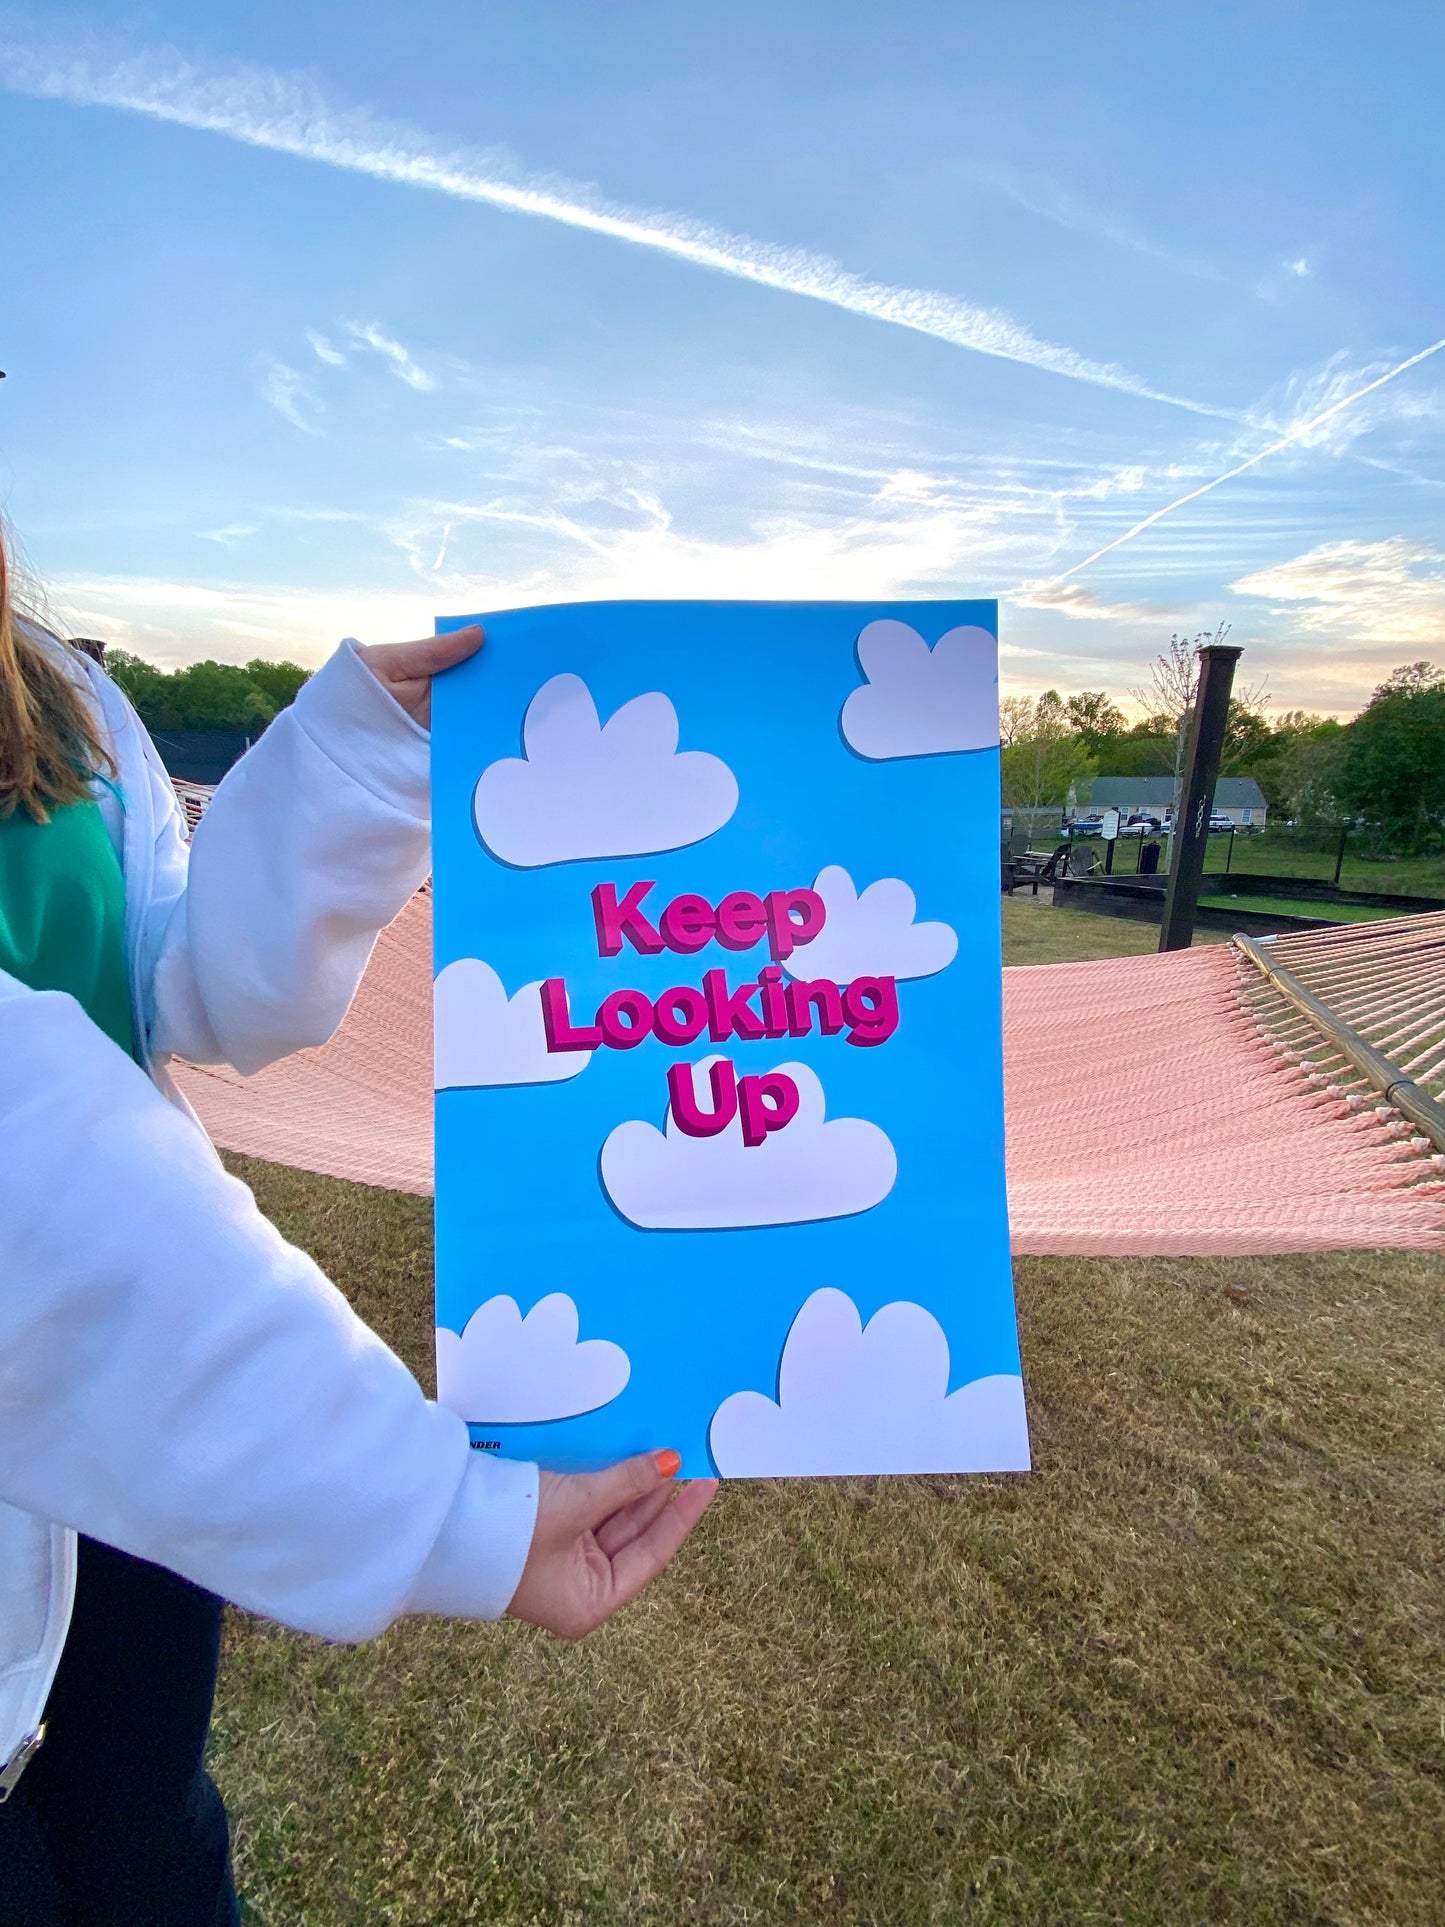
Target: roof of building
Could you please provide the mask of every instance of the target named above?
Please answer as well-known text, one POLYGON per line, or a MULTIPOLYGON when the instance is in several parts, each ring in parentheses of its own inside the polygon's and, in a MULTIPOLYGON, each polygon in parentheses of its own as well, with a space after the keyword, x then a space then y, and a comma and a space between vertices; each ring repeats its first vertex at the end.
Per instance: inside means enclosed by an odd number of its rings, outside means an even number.
MULTIPOLYGON (((1164 808, 1173 800, 1175 788, 1173 777, 1095 777, 1091 785, 1089 801, 1092 808, 1164 808)), ((1220 777, 1216 784, 1214 805, 1217 809, 1266 807, 1266 800, 1256 780, 1251 777, 1220 777)))

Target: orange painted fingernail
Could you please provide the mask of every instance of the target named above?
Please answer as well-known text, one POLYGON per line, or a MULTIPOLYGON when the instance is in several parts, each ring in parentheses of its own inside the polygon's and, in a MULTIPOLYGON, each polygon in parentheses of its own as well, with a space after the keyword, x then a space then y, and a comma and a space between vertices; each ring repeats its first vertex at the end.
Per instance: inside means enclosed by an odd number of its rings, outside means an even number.
POLYGON ((667 1449, 654 1453, 654 1461, 660 1475, 665 1478, 674 1478, 682 1466, 682 1457, 676 1450, 667 1449))

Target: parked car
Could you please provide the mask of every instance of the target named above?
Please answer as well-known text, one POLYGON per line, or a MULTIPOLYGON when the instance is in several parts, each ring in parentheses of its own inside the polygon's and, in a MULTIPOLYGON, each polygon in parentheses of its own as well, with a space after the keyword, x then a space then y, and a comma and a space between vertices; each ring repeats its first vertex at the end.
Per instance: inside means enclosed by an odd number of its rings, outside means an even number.
POLYGON ((1119 832, 1120 837, 1139 837, 1161 833, 1163 826, 1161 820, 1149 814, 1135 814, 1130 817, 1127 823, 1121 825, 1119 832))
POLYGON ((1231 818, 1226 814, 1217 811, 1211 814, 1209 822, 1209 829, 1211 834, 1228 832, 1234 830, 1236 826, 1231 818))

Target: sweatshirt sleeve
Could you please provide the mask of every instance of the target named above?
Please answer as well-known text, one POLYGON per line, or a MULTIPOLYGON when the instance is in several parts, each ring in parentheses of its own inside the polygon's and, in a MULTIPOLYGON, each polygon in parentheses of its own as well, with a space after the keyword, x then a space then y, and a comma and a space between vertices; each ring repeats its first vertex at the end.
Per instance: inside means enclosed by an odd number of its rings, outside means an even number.
POLYGON ((185 854, 177 833, 174 799, 161 771, 159 782, 169 806, 161 819, 141 952, 142 1017, 152 1056, 179 1055, 200 1063, 225 1062, 248 1074, 291 1052, 327 1041, 344 1017, 379 930, 394 918, 426 877, 430 862, 429 739, 369 670, 350 640, 311 679, 220 784, 185 854))
POLYGON ((404 1611, 490 1617, 503 1612, 521 1575, 536 1518, 537 1468, 470 1451, 464 1422, 425 1398, 413 1377, 305 1255, 282 1240, 197 1130, 64 994, 34 992, 0 975, 0 1498, 164 1565, 251 1610, 335 1640, 370 1637, 404 1611))

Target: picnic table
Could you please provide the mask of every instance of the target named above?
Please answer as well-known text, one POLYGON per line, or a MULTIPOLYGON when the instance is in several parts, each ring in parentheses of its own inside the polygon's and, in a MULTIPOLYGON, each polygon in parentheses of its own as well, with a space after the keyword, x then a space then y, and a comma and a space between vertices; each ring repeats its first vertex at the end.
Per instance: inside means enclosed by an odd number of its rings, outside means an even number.
POLYGON ((1015 856, 1005 855, 1002 860, 1002 892, 1011 895, 1019 884, 1031 884, 1032 894, 1037 897, 1040 883, 1052 883, 1057 877, 1067 873, 1070 844, 1064 841, 1051 852, 1029 850, 1015 856))

